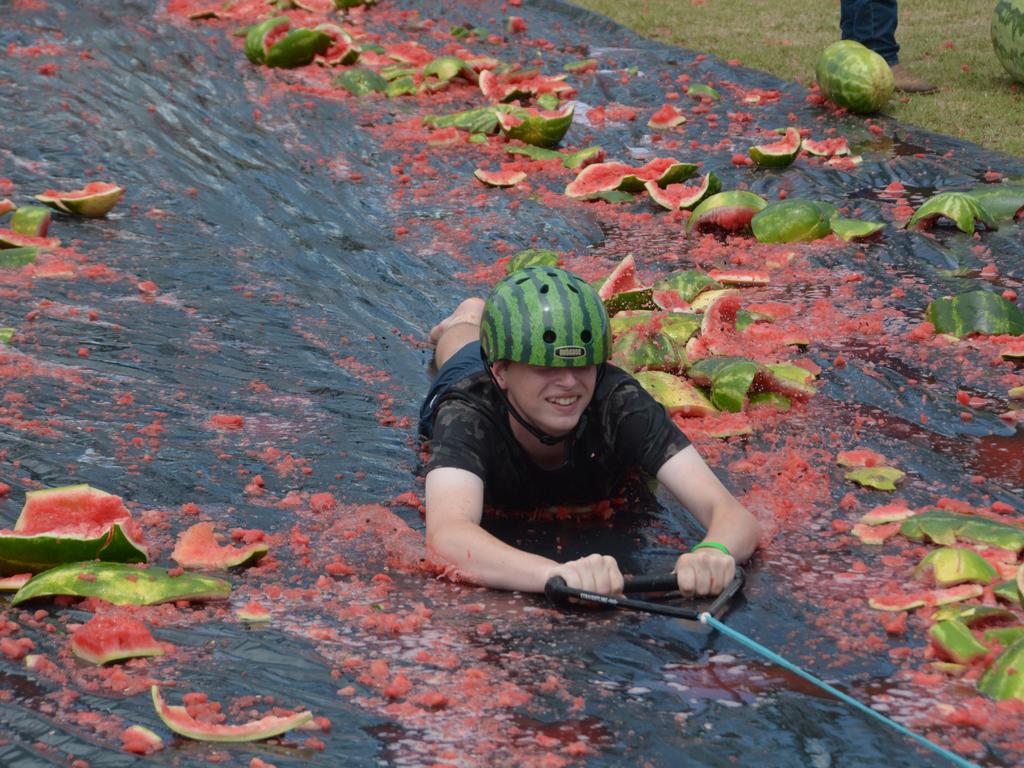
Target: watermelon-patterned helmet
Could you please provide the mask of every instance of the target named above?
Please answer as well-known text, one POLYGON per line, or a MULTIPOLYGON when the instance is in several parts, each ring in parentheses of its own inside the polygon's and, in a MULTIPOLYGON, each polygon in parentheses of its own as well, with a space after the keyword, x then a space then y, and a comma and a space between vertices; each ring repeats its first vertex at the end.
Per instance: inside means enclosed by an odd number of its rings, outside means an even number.
POLYGON ((499 282, 485 302, 481 325, 481 347, 486 358, 490 363, 505 360, 547 367, 582 367, 606 362, 610 358, 611 337, 609 320, 602 301, 593 287, 578 276, 557 267, 534 266, 516 271, 499 282))

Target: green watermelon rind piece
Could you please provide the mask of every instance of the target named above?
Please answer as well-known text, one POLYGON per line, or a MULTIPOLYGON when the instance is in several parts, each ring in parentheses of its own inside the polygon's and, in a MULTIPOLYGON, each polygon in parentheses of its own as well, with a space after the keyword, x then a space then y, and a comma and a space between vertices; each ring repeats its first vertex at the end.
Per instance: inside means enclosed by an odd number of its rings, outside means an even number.
POLYGON ((937 333, 951 334, 960 339, 973 333, 985 335, 1024 335, 1024 311, 1001 295, 992 291, 981 289, 963 293, 953 297, 944 297, 930 302, 925 313, 926 320, 931 323, 937 333))
POLYGON ((685 341, 682 345, 674 338, 660 331, 652 335, 641 329, 634 328, 620 334, 613 340, 611 362, 615 365, 631 373, 646 370, 681 371, 685 369, 688 362, 685 351, 685 341))
POLYGON ((786 127, 783 138, 768 144, 753 146, 748 149, 748 153, 757 165, 765 167, 784 167, 790 165, 795 159, 801 148, 802 141, 799 131, 793 127, 786 127))
POLYGON ((506 188, 513 187, 526 180, 527 174, 522 171, 492 171, 480 168, 474 169, 474 175, 477 180, 489 187, 502 188, 506 188))
POLYGON ((670 373, 662 371, 640 371, 635 376, 637 382, 658 402, 667 409, 670 414, 678 414, 686 416, 700 416, 712 414, 718 410, 703 392, 691 383, 670 373))
POLYGON ((559 254, 555 251, 544 249, 531 248, 520 251, 511 257, 506 266, 506 274, 510 274, 521 269, 532 266, 538 266, 557 267, 560 260, 559 254))
POLYGON ((967 625, 956 619, 948 619, 937 622, 929 630, 929 636, 933 644, 937 648, 948 658, 957 663, 967 664, 986 655, 990 649, 977 640, 967 625))
POLYGON ((248 28, 245 37, 245 53, 250 62, 254 64, 265 64, 266 52, 264 48, 264 40, 273 29, 284 24, 290 25, 291 21, 288 16, 278 16, 266 20, 248 28))
POLYGON ((1006 609, 994 606, 978 605, 951 605, 940 608, 932 616, 933 621, 939 621, 949 619, 956 619, 968 626, 997 622, 1016 621, 1016 616, 1013 612, 1006 609))
POLYGON ((1000 701, 1010 699, 1024 700, 1024 636, 1005 649, 995 660, 978 681, 978 690, 993 699, 1000 701))
POLYGON ((844 479, 872 489, 886 491, 896 491, 896 485, 906 474, 895 468, 882 465, 859 468, 846 473, 844 479))
POLYGON ((9 223, 10 229, 16 233, 32 237, 45 237, 51 220, 51 208, 36 206, 22 206, 15 211, 9 223))
POLYGON ((731 357, 710 357, 695 362, 687 371, 687 376, 696 383, 711 388, 711 401, 718 410, 736 413, 743 411, 748 393, 757 375, 762 369, 761 365, 745 358, 731 357))
MULTIPOLYGON (((360 97, 375 93, 386 93, 390 84, 375 71, 363 68, 352 68, 334 77, 331 81, 332 86, 343 89, 355 97, 360 97)), ((433 127, 445 127, 447 126, 438 124, 433 127)))
POLYGON ((143 569, 120 563, 100 562, 77 562, 61 565, 36 575, 13 596, 11 606, 34 599, 59 595, 82 597, 97 597, 117 605, 149 605, 180 600, 226 599, 230 594, 230 584, 225 580, 204 575, 186 573, 172 577, 166 569, 152 567, 143 569))
POLYGON ((999 184, 987 184, 969 190, 965 193, 980 203, 985 210, 996 221, 1011 221, 1024 214, 1024 185, 1003 183, 999 184))
POLYGON ((931 552, 920 561, 913 571, 914 578, 921 579, 931 576, 936 585, 943 587, 966 583, 990 584, 997 576, 996 569, 984 558, 974 550, 962 547, 942 547, 931 552))
POLYGON ((239 725, 216 725, 198 721, 191 717, 184 706, 169 705, 163 698, 158 685, 152 685, 151 696, 154 707, 158 715, 167 727, 175 733, 194 740, 227 743, 236 743, 263 740, 278 736, 312 721, 313 713, 307 710, 288 716, 277 716, 271 715, 239 725))
POLYGON ((38 256, 39 248, 34 246, 26 246, 11 248, 3 248, 0 245, 0 269, 19 269, 30 264, 33 264, 38 256))
POLYGON ((570 104, 560 112, 546 113, 519 108, 504 109, 496 112, 499 128, 509 139, 544 148, 556 147, 571 127, 574 116, 575 104, 570 104), (513 124, 513 119, 520 121, 513 124))
POLYGON ((952 546, 959 540, 980 544, 986 544, 1018 553, 1024 549, 1024 529, 1001 521, 937 509, 929 509, 903 521, 901 525, 901 534, 914 541, 920 541, 926 538, 939 545, 952 546))
POLYGON ((685 270, 673 273, 653 284, 653 291, 675 291, 684 302, 691 303, 700 294, 705 291, 722 289, 723 285, 706 273, 695 270, 685 270))
POLYGON ((93 538, 85 538, 68 535, 59 536, 40 534, 25 536, 14 534, 0 534, 0 574, 7 575, 27 572, 40 573, 62 564, 99 559, 103 561, 130 563, 145 563, 148 559, 148 552, 144 546, 134 543, 124 531, 120 523, 113 523, 110 529, 93 538))
POLYGON ((929 226, 942 217, 952 220, 959 230, 967 234, 974 234, 977 222, 981 222, 990 230, 997 230, 999 225, 978 199, 966 193, 946 191, 932 196, 921 205, 906 224, 907 229, 929 226))
POLYGON ((311 63, 317 55, 321 55, 329 49, 333 41, 330 36, 320 30, 309 28, 298 28, 291 30, 282 38, 273 44, 267 52, 263 62, 266 66, 276 68, 294 68, 304 66, 311 63))
POLYGON ((880 222, 873 222, 841 218, 833 215, 829 222, 832 233, 846 242, 871 238, 883 230, 886 224, 880 222))

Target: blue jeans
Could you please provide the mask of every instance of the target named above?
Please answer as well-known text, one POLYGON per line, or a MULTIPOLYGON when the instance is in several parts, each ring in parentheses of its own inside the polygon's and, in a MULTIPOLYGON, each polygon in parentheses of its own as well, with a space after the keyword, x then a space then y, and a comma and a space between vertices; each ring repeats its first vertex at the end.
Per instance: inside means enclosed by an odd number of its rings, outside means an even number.
POLYGON ((857 41, 879 54, 891 65, 898 63, 899 46, 896 41, 895 36, 898 21, 897 0, 841 0, 840 24, 842 38, 857 41))
POLYGON ((419 426, 419 434, 428 439, 432 437, 434 406, 450 387, 469 375, 485 370, 481 355, 481 347, 479 341, 466 344, 448 359, 439 371, 421 407, 419 426))

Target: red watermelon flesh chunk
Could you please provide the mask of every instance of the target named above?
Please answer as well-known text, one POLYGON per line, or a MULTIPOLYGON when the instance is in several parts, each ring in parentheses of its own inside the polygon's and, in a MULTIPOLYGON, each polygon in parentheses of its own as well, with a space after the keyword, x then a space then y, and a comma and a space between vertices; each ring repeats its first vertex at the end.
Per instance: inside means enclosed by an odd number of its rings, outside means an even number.
POLYGON ((222 546, 218 543, 213 524, 209 522, 201 522, 192 526, 181 535, 170 557, 185 569, 225 569, 255 563, 268 553, 268 545, 263 542, 254 542, 241 547, 222 546))
POLYGON ((120 497, 83 484, 28 492, 24 506, 14 526, 14 531, 24 535, 77 530, 91 533, 109 528, 113 523, 131 521, 131 515, 120 497))
POLYGON ((636 277, 636 267, 634 257, 630 255, 624 258, 616 267, 601 286, 598 292, 600 299, 605 300, 617 294, 642 288, 636 277))
POLYGON ((96 615, 85 624, 76 629, 72 635, 70 645, 75 655, 93 664, 102 665, 110 662, 129 658, 159 656, 164 654, 164 649, 153 637, 146 625, 139 619, 122 615, 96 615))

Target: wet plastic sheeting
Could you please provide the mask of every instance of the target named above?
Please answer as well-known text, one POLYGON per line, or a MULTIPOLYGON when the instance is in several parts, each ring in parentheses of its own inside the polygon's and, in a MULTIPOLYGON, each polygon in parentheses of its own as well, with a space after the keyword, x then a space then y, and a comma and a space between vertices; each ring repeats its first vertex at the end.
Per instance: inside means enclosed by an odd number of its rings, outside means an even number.
MULTIPOLYGON (((172 654, 126 665, 121 689, 72 659, 67 648, 68 627, 90 613, 49 603, 3 612, 10 636, 29 639, 66 674, 35 674, 18 658, 0 659, 0 765, 66 765, 79 758, 94 766, 248 764, 255 756, 275 765, 541 765, 546 758, 591 765, 919 766, 943 763, 730 643, 666 619, 600 612, 554 613, 539 600, 454 586, 419 571, 422 522, 417 509, 391 500, 416 491, 415 415, 428 382, 425 334, 464 297, 482 293, 503 271, 496 258, 533 245, 562 251, 569 266, 597 278, 630 251, 651 278, 694 264, 704 269, 750 251, 750 242, 685 241, 681 226, 647 204, 583 204, 479 187, 471 171, 505 156, 471 148, 429 152, 430 178, 409 173, 423 138, 402 139, 414 117, 482 105, 471 87, 436 101, 339 98, 293 87, 302 77, 252 67, 230 34, 236 23, 191 22, 145 4, 20 0, 0 6, 0 71, 4 111, 0 141, 0 195, 25 205, 34 193, 102 178, 128 187, 126 198, 105 220, 55 218, 50 234, 64 241, 56 257, 71 264, 72 277, 0 271, 0 325, 18 329, 12 349, 1 350, 0 479, 13 488, 0 502, 1 524, 13 525, 25 490, 84 481, 127 499, 165 566, 176 535, 198 519, 181 510, 191 502, 220 529, 262 529, 272 537, 270 564, 235 575, 231 610, 254 598, 273 609, 271 625, 252 629, 218 607, 140 611, 172 654), (244 696, 263 695, 262 706, 308 707, 332 725, 270 744, 213 747, 170 737, 151 709, 148 680, 164 683, 174 704, 187 691, 203 691, 226 706, 244 696), (168 748, 141 761, 119 751, 121 728, 144 723, 168 739, 168 748), (401 676, 413 683, 408 699, 383 693, 401 676), (330 492, 339 504, 314 511, 309 495, 330 492), (348 577, 325 576, 337 556, 354 570, 348 577), (217 428, 217 415, 242 416, 240 430, 217 428), (417 697, 442 692, 443 706, 417 697)), ((742 184, 766 197, 809 197, 858 208, 857 217, 891 222, 878 244, 794 246, 794 269, 773 271, 773 285, 746 295, 811 311, 820 300, 853 324, 817 335, 805 355, 822 367, 819 393, 806 404, 728 443, 698 438, 701 449, 766 525, 769 537, 729 624, 949 745, 977 738, 972 760, 1007 765, 1013 736, 935 721, 936 703, 963 708, 972 691, 949 680, 916 684, 900 674, 925 667, 925 624, 912 620, 906 636, 886 638, 865 600, 888 580, 905 581, 910 569, 884 560, 900 547, 867 549, 835 527, 890 498, 843 482, 835 451, 861 446, 878 450, 909 475, 899 495, 913 507, 947 496, 972 505, 1020 504, 1022 443, 998 414, 1014 369, 989 367, 991 349, 944 353, 906 341, 931 298, 981 285, 980 269, 996 263, 995 288, 1021 289, 1024 239, 1019 223, 973 238, 946 227, 924 235, 895 227, 886 187, 898 181, 912 207, 937 190, 971 188, 993 173, 1024 176, 1022 162, 890 121, 837 116, 807 101, 803 87, 651 42, 568 5, 543 1, 515 10, 552 48, 482 41, 466 44, 512 62, 541 58, 549 75, 577 57, 598 58, 599 71, 569 78, 578 90, 576 120, 564 145, 602 144, 609 158, 639 164, 659 155, 700 161, 730 189, 742 184), (760 140, 755 131, 788 124, 844 135, 865 162, 847 171, 804 160, 777 172, 733 166, 732 157, 760 140), (683 73, 720 90, 717 126, 695 116, 674 134, 675 150, 653 143, 645 120, 683 73), (636 120, 596 122, 586 113, 616 103, 637 109, 636 120), (964 421, 955 396, 960 387, 989 402, 964 421), (780 90, 779 98, 754 107, 742 100, 753 89, 780 90)), ((633 570, 665 569, 696 530, 683 516, 648 499, 584 527, 498 521, 512 539, 556 557, 611 551, 633 570)), ((503 27, 499 3, 408 3, 440 26, 503 27)), ((417 36, 386 2, 365 16, 366 28, 391 41, 417 36)), ((571 177, 540 176, 530 182, 558 192, 571 177)))

